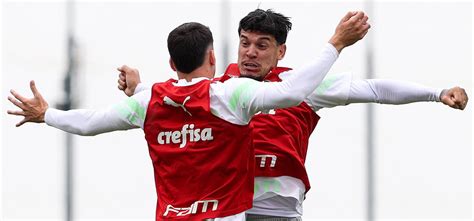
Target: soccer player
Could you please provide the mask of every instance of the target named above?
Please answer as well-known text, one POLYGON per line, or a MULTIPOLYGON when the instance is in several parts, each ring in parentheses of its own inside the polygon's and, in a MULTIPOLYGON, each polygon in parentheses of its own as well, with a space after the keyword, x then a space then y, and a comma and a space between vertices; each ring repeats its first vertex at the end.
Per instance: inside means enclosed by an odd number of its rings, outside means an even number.
MULTIPOLYGON (((139 127, 144 130, 154 168, 156 187, 158 197, 156 213, 156 220, 201 220, 205 219, 226 220, 245 220, 244 211, 252 207, 254 171, 254 158, 249 123, 252 116, 261 111, 298 105, 316 88, 337 58, 339 51, 361 39, 368 28, 368 24, 359 22, 364 13, 358 12, 344 17, 336 32, 317 59, 303 68, 294 71, 293 76, 281 82, 265 83, 246 78, 229 79, 223 82, 212 80, 215 72, 215 61, 212 34, 208 28, 198 23, 186 23, 173 30, 168 37, 168 44, 171 68, 176 71, 179 79, 154 84, 152 88, 136 94, 118 105, 106 110, 80 110, 62 111, 50 108, 37 89, 34 82, 29 83, 35 98, 28 99, 11 90, 13 97, 7 98, 21 110, 7 112, 10 114, 24 116, 17 126, 27 122, 45 122, 49 125, 68 132, 83 135, 91 135, 118 130, 125 130, 139 127), (345 31, 359 26, 366 26, 358 32, 345 31)), ((123 65, 119 70, 126 73, 133 69, 123 65)))
MULTIPOLYGON (((304 100, 299 106, 288 108, 272 110, 267 114, 261 114, 254 117, 250 123, 253 127, 253 136, 255 152, 255 188, 253 208, 247 211, 247 220, 300 220, 303 213, 302 206, 306 193, 310 188, 310 183, 305 167, 306 156, 309 138, 320 118, 317 113, 320 109, 357 103, 405 104, 414 102, 427 101, 440 102, 456 109, 464 109, 468 100, 465 90, 459 87, 455 87, 448 89, 436 89, 408 82, 378 79, 360 80, 353 80, 351 74, 344 73, 327 76, 321 85, 304 100)), ((286 47, 286 37, 292 25, 288 17, 270 10, 257 9, 251 12, 240 21, 238 31, 240 40, 238 54, 238 64, 230 64, 223 79, 227 78, 231 75, 251 78, 261 81, 277 82, 289 78, 292 74, 289 68, 277 67, 278 61, 284 58, 286 47)), ((138 71, 134 70, 120 76, 118 81, 120 89, 130 96, 135 90, 140 91, 148 87, 140 83, 138 71)))

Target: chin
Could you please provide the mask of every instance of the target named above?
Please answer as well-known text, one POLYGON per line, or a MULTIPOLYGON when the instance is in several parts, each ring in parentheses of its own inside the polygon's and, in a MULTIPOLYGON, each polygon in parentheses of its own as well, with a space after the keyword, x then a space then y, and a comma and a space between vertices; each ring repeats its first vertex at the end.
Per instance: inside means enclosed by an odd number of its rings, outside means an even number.
POLYGON ((240 76, 241 77, 250 78, 258 81, 262 81, 264 77, 256 75, 257 74, 252 75, 254 74, 245 73, 241 73, 240 76))

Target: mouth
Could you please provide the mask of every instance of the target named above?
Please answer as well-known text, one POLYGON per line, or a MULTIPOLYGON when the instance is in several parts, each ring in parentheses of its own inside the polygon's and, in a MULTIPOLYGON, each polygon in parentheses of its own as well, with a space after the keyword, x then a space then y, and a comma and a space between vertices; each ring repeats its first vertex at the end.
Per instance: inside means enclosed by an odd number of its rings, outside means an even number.
POLYGON ((248 71, 257 71, 259 69, 260 65, 258 63, 252 62, 243 62, 243 67, 248 71))

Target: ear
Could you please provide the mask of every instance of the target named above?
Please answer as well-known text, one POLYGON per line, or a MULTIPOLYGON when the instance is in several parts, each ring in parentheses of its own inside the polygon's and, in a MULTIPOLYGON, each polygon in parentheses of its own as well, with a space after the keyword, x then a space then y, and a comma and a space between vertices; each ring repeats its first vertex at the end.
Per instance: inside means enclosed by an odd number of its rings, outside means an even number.
POLYGON ((172 70, 176 72, 177 70, 174 63, 172 59, 170 58, 169 60, 169 64, 172 70))
POLYGON ((216 64, 216 60, 215 56, 214 51, 212 48, 209 52, 209 60, 210 64, 214 66, 216 64))
POLYGON ((285 43, 278 46, 278 60, 282 60, 284 58, 286 51, 286 45, 285 43))

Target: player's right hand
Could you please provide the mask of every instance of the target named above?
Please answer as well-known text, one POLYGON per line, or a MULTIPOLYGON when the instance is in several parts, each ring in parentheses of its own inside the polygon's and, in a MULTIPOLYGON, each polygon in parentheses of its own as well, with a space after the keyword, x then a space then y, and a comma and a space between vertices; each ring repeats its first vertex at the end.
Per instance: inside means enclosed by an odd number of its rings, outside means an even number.
POLYGON ((40 123, 44 122, 45 113, 48 108, 48 104, 42 96, 37 89, 34 81, 30 81, 30 88, 33 93, 34 97, 32 98, 28 98, 24 97, 15 91, 10 89, 10 91, 13 97, 9 96, 8 100, 16 106, 22 110, 8 110, 7 113, 12 115, 23 116, 24 118, 18 123, 16 124, 17 128, 27 122, 31 122, 40 123))
POLYGON ((118 85, 118 89, 124 91, 124 92, 127 96, 131 96, 134 95, 135 90, 137 86, 141 82, 138 70, 127 66, 128 65, 124 65, 116 69, 120 72, 119 74, 118 85))

